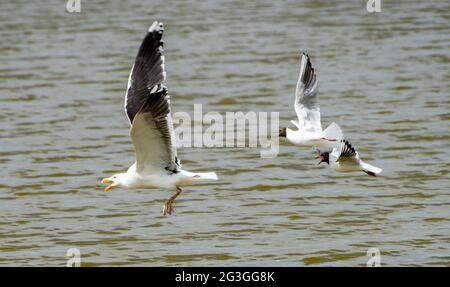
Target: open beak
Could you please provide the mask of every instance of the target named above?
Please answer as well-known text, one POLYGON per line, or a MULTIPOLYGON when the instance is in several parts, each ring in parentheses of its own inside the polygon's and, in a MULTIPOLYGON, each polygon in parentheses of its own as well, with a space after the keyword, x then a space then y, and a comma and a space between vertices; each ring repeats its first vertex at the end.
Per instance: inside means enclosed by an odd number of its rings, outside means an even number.
POLYGON ((323 160, 323 157, 320 152, 320 149, 316 148, 316 151, 317 155, 315 159, 319 159, 323 160))
POLYGON ((112 189, 115 185, 113 180, 109 178, 103 178, 101 182, 102 183, 106 183, 111 182, 111 184, 106 187, 105 187, 104 191, 106 192, 112 189))

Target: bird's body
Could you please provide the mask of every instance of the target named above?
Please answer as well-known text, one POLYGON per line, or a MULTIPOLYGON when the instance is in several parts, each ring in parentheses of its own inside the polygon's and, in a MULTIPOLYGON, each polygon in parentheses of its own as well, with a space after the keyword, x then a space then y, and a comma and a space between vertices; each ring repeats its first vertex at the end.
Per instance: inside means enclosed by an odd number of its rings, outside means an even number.
POLYGON ((213 172, 209 173, 194 173, 181 169, 178 173, 173 173, 161 170, 155 170, 152 172, 136 172, 136 162, 128 169, 126 173, 117 174, 114 176, 119 176, 121 179, 121 187, 133 189, 144 188, 157 188, 169 190, 176 190, 177 187, 183 186, 194 185, 197 181, 210 179, 213 180, 217 180, 217 176, 213 172))
POLYGON ((334 148, 343 136, 342 132, 339 126, 335 123, 330 124, 325 130, 322 130, 320 109, 317 98, 317 86, 318 82, 315 73, 308 56, 303 53, 301 60, 299 76, 296 88, 294 105, 298 121, 291 121, 297 128, 296 130, 288 128, 281 128, 279 132, 279 137, 284 137, 290 142, 296 145, 328 149, 334 148))
POLYGON ((104 190, 107 191, 116 186, 135 189, 140 188, 156 188, 170 190, 176 193, 167 200, 163 210, 164 215, 171 214, 173 210, 172 203, 181 192, 181 186, 190 185, 202 180, 218 180, 215 172, 203 173, 193 173, 181 169, 181 165, 177 155, 174 132, 170 108, 170 99, 167 89, 164 85, 166 74, 164 66, 163 45, 162 37, 164 29, 162 24, 155 21, 150 27, 141 45, 130 73, 124 107, 131 126, 130 135, 135 149, 136 161, 125 173, 116 174, 108 178, 103 179, 102 182, 113 182, 104 190))
POLYGON ((336 130, 336 135, 333 135, 327 132, 327 130, 323 131, 304 131, 300 129, 296 130, 291 130, 293 129, 286 128, 286 137, 288 141, 296 145, 301 146, 309 147, 313 146, 322 149, 331 149, 335 147, 338 140, 340 136, 340 128, 334 123, 330 124, 330 129, 336 130))
POLYGON ((347 140, 341 140, 339 148, 334 148, 331 153, 327 152, 321 154, 317 157, 322 160, 318 163, 324 162, 328 163, 335 171, 342 172, 358 172, 362 171, 369 175, 374 176, 381 173, 382 169, 368 164, 361 160, 358 153, 347 140))

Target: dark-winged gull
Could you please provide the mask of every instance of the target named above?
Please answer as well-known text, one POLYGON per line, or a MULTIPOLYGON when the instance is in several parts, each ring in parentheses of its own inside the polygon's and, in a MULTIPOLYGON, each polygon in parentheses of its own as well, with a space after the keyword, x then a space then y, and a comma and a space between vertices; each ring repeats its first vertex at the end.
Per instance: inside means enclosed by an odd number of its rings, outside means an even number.
POLYGON ((155 21, 150 27, 141 45, 129 76, 128 85, 125 100, 125 111, 131 125, 130 135, 134 146, 136 159, 135 163, 125 173, 119 173, 103 179, 102 183, 111 182, 105 189, 105 192, 115 187, 134 188, 159 188, 174 191, 174 195, 165 202, 163 210, 164 215, 173 213, 173 201, 182 191, 181 186, 190 185, 202 180, 218 180, 215 172, 201 173, 193 173, 181 169, 181 165, 178 157, 175 142, 175 137, 170 107, 170 99, 167 89, 164 85, 166 74, 164 65, 163 46, 162 36, 164 31, 163 24, 155 21))

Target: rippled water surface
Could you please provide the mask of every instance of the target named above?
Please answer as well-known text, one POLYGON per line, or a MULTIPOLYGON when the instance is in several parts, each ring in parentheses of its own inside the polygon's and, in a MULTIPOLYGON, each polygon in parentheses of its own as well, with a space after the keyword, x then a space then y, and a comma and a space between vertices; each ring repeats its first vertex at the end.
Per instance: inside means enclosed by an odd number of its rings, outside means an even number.
POLYGON ((65 1, 45 1, 38 5, 29 1, 0 1, 0 265, 65 266, 67 248, 80 248, 83 266, 166 265, 365 266, 367 248, 379 248, 383 265, 429 265, 450 266, 449 123, 450 3, 446 1, 382 1, 382 13, 368 14, 364 1, 235 1, 82 1, 81 14, 65 12, 65 1), (106 194, 97 186, 101 178, 126 169, 135 160, 122 103, 129 70, 146 29, 156 19, 164 22, 166 66, 173 110, 192 113, 194 103, 202 103, 208 111, 279 111, 282 126, 295 117, 292 105, 300 51, 308 51, 318 74, 323 125, 337 121, 364 159, 384 169, 382 176, 373 178, 360 174, 339 174, 317 165, 312 151, 283 143, 277 159, 260 159, 258 149, 184 148, 178 151, 184 167, 193 171, 216 171, 221 179, 217 183, 188 187, 176 203, 176 214, 170 217, 161 216, 161 206, 170 193, 160 190, 113 190, 106 194))

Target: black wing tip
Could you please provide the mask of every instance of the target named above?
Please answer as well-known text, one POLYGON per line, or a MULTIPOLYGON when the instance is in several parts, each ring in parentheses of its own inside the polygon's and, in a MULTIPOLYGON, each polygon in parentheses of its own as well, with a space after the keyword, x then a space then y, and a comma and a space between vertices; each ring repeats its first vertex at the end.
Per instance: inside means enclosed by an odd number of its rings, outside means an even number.
POLYGON ((151 33, 155 33, 162 34, 164 31, 164 26, 162 22, 154 21, 150 27, 149 26, 148 32, 151 33))
POLYGON ((163 23, 156 21, 154 21, 152 25, 149 27, 148 32, 142 42, 137 55, 136 60, 140 59, 144 59, 144 61, 155 61, 157 57, 161 56, 163 52, 164 41, 162 40, 164 29, 163 23))
POLYGON ((310 64, 310 57, 308 53, 306 52, 302 52, 302 56, 305 56, 308 63, 310 64))
POLYGON ((308 54, 307 53, 303 53, 303 54, 306 58, 307 62, 307 67, 308 67, 314 71, 314 69, 312 65, 311 60, 308 54))
POLYGON ((342 146, 341 153, 344 154, 356 154, 356 150, 355 149, 349 141, 345 139, 343 139, 342 138, 341 143, 343 143, 343 148, 342 146))
MULTIPOLYGON (((313 67, 309 56, 308 53, 302 52, 302 59, 304 55, 305 58, 306 56, 306 64, 304 69, 302 82, 304 83, 307 88, 308 89, 312 89, 312 87, 314 84, 316 80, 315 70, 314 67, 313 67)), ((303 63, 303 58, 302 61, 303 63)))
POLYGON ((147 35, 148 35, 147 38, 149 37, 156 40, 157 42, 156 41, 157 46, 159 46, 163 47, 164 43, 164 42, 162 39, 164 31, 164 26, 162 22, 154 21, 152 25, 149 27, 147 35))

